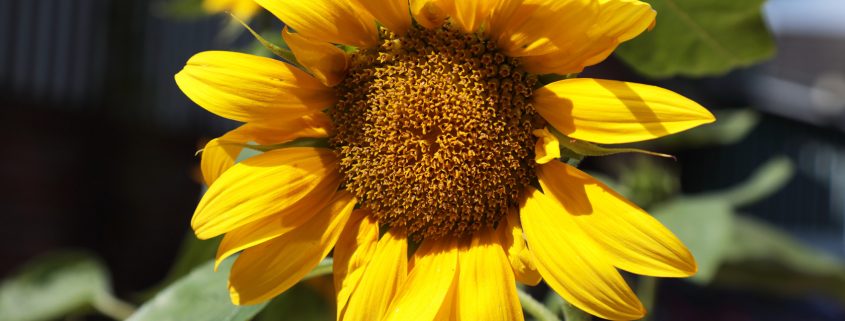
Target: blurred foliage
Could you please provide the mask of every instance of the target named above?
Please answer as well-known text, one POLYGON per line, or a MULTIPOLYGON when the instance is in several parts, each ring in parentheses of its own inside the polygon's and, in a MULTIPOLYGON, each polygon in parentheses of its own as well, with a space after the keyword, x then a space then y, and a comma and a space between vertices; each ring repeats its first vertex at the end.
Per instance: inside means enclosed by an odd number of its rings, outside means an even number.
MULTIPOLYGON (((316 321, 333 320, 335 317, 335 309, 333 309, 333 302, 328 302, 325 296, 318 292, 312 284, 308 283, 300 283, 271 301, 267 306, 255 319, 255 321, 271 321, 286 320, 309 321, 316 321)), ((330 278, 322 278, 314 281, 323 281, 327 279, 331 282, 330 278)))
POLYGON ((188 232, 184 238, 176 257, 176 261, 171 268, 161 285, 166 286, 187 275, 192 272, 195 268, 214 258, 219 244, 222 238, 220 237, 208 240, 201 240, 196 237, 193 232, 188 232))
POLYGON ((753 203, 770 195, 779 190, 787 183, 794 173, 794 169, 790 160, 784 156, 771 160, 762 166, 745 182, 726 190, 693 196, 680 196, 667 202, 652 207, 650 211, 653 215, 677 235, 688 247, 695 257, 699 267, 698 273, 688 280, 700 284, 706 284, 712 281, 731 249, 736 250, 737 239, 747 232, 736 226, 736 208, 753 203))
POLYGON ((639 73, 651 77, 691 76, 695 77, 719 75, 739 67, 748 66, 773 56, 775 49, 775 44, 763 20, 761 11, 764 0, 747 0, 743 1, 729 0, 645 0, 657 11, 656 26, 652 31, 646 32, 630 41, 622 44, 616 52, 619 57, 639 73))
POLYGON ((675 195, 680 188, 680 181, 676 174, 668 171, 652 159, 644 156, 639 156, 634 158, 632 163, 621 165, 621 167, 618 185, 625 189, 623 192, 627 198, 642 207, 649 207, 654 204, 664 201, 675 195))
POLYGON ((111 286, 107 270, 99 259, 86 252, 65 251, 48 254, 23 265, 18 273, 5 280, 0 287, 0 321, 32 321, 53 319, 79 311, 90 310, 92 307, 115 318, 122 319, 132 313, 132 307, 115 299, 111 293, 111 286))
POLYGON ((652 214, 679 237, 693 254, 698 264, 698 273, 689 279, 695 283, 704 284, 709 283, 716 274, 729 247, 734 233, 734 216, 733 209, 730 204, 719 199, 707 198, 681 197, 651 209, 652 214))
MULTIPOLYGON (((333 318, 333 311, 326 308, 327 304, 315 291, 302 283, 269 302, 247 306, 235 306, 231 302, 227 288, 229 273, 236 257, 231 257, 220 264, 217 271, 213 271, 213 261, 209 261, 193 269, 191 273, 166 287, 131 316, 127 321, 163 321, 198 320, 221 321, 240 321, 251 320, 257 316, 257 320, 327 320, 333 318)), ((303 282, 331 272, 332 259, 325 259, 314 270, 303 278, 303 282)))
POLYGON ((749 109, 741 109, 737 110, 724 110, 714 111, 717 121, 714 123, 699 127, 683 132, 665 137, 660 139, 637 144, 644 148, 662 150, 672 150, 696 148, 717 145, 728 145, 737 143, 746 137, 760 122, 760 116, 756 111, 749 109))
POLYGON ((737 216, 735 220, 735 230, 734 237, 724 256, 724 263, 713 283, 718 286, 750 290, 767 295, 775 294, 787 297, 805 297, 809 295, 824 295, 834 298, 841 303, 845 303, 845 261, 804 244, 771 224, 746 216, 737 216))
POLYGON ((267 303, 250 306, 235 306, 231 302, 227 288, 227 281, 234 257, 222 262, 217 273, 213 269, 213 261, 208 262, 194 269, 190 274, 169 286, 160 292, 151 300, 147 302, 134 314, 127 320, 132 321, 165 321, 204 320, 235 321, 244 321, 249 320, 265 307, 267 303))
POLYGON ((200 18, 209 15, 202 7, 203 0, 162 0, 157 3, 154 10, 157 15, 172 19, 180 20, 200 18))
POLYGON ((738 208, 752 204, 770 196, 779 190, 790 180, 794 173, 793 165, 788 158, 780 157, 769 161, 755 171, 747 181, 728 189, 691 196, 679 196, 669 201, 652 207, 650 212, 673 232, 686 244, 697 260, 699 268, 698 274, 687 280, 700 285, 714 285, 796 297, 813 294, 827 295, 845 303, 845 262, 822 251, 817 250, 776 227, 757 218, 737 214, 738 208))

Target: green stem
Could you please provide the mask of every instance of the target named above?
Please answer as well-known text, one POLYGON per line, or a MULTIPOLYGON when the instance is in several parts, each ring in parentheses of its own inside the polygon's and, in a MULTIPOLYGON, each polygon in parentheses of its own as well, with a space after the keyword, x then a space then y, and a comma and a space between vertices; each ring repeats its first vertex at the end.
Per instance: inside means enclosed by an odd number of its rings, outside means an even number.
POLYGON ((553 291, 549 293, 544 301, 546 307, 555 315, 561 315, 563 312, 563 307, 566 303, 562 298, 562 297, 553 291))
POLYGON ((129 318, 136 311, 136 307, 115 297, 109 293, 101 293, 93 300, 92 305, 97 311, 115 320, 124 320, 129 318))
POLYGON ((523 309, 529 314, 534 317, 538 321, 561 321, 554 313, 549 310, 542 304, 535 299, 529 294, 525 292, 521 289, 517 287, 517 294, 523 309))

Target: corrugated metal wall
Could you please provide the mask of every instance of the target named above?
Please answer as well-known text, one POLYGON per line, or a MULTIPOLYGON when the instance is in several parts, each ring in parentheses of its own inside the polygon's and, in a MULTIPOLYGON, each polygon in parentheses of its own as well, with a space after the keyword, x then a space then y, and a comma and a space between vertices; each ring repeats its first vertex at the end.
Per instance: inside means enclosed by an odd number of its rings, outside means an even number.
POLYGON ((192 54, 202 50, 227 49, 225 45, 214 43, 224 17, 205 18, 186 21, 174 21, 157 14, 158 1, 122 0, 0 0, 0 93, 8 98, 26 101, 62 109, 79 109, 88 112, 105 113, 115 118, 143 125, 160 126, 181 132, 208 133, 218 132, 231 127, 230 123, 209 115, 192 104, 177 89, 172 77, 192 54))

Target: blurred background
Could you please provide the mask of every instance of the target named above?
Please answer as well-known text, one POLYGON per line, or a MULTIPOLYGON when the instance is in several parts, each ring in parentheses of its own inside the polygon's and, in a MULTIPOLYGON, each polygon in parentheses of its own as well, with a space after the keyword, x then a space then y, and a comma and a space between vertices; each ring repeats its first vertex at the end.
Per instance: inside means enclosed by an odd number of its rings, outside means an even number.
MULTIPOLYGON (((0 280, 0 320, 109 320, 127 313, 213 254, 214 244, 194 241, 188 223, 203 189, 195 153, 208 140, 236 126, 195 106, 176 87, 172 77, 194 53, 206 50, 261 51, 255 40, 227 15, 201 11, 198 0, 158 1, 126 0, 0 0, 0 134, 3 144, 0 171, 0 280), (122 302, 88 302, 78 283, 56 286, 57 274, 69 265, 92 273, 91 279, 122 302), (48 296, 62 308, 32 301, 48 296)), ((735 1, 713 1, 711 8, 691 0, 650 1, 660 14, 656 30, 620 49, 617 55, 585 72, 582 76, 652 83, 682 93, 714 111, 720 120, 714 125, 638 147, 675 155, 678 161, 630 154, 585 159, 582 167, 600 176, 670 226, 694 250, 702 272, 693 280, 632 280, 637 291, 656 302, 649 317, 653 320, 845 320, 845 58, 845 0, 735 1), (692 44, 666 47, 659 41, 677 21, 702 23, 693 32, 675 29, 676 37, 701 38, 692 44)), ((303 289, 304 294, 266 309, 257 318, 307 319, 330 320, 334 315, 325 283, 316 279, 303 289), (309 315, 290 318, 290 300, 309 315)), ((263 11, 249 20, 254 29, 267 31, 268 39, 277 39, 282 24, 263 11)), ((540 287, 528 291, 541 298, 547 291, 540 287)))

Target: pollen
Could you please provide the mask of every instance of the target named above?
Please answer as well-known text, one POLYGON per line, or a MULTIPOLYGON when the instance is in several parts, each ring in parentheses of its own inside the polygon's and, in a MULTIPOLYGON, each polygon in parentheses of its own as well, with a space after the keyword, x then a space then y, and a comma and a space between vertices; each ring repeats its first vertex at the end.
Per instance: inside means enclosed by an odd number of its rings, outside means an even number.
POLYGON ((448 25, 435 29, 413 28, 403 37, 382 29, 380 46, 353 53, 349 74, 338 87, 339 102, 329 113, 335 125, 335 133, 330 142, 340 156, 340 168, 345 188, 357 196, 361 205, 371 210, 381 224, 404 229, 417 240, 465 236, 483 227, 494 226, 505 216, 509 208, 516 207, 521 190, 535 180, 532 130, 539 127, 540 119, 529 101, 538 79, 522 71, 519 59, 507 57, 480 34, 466 34, 448 25))

